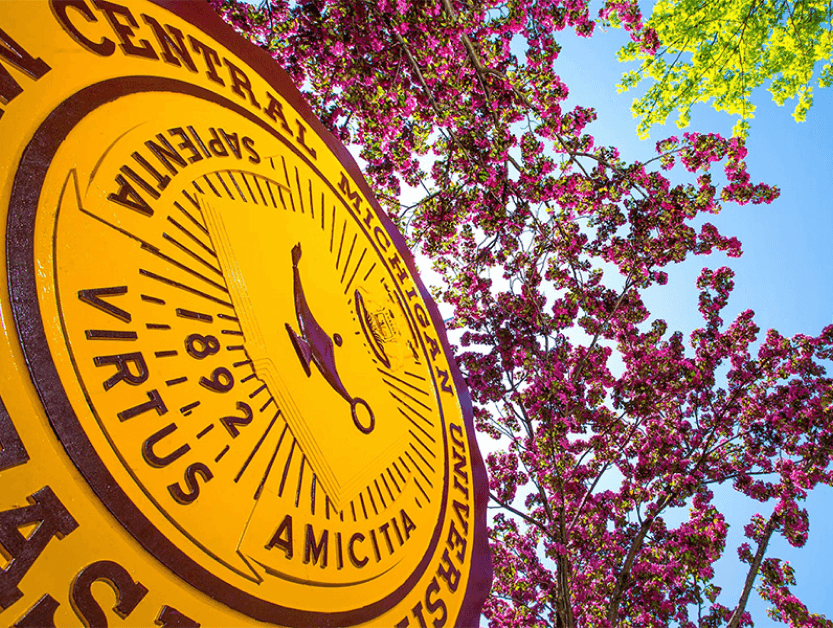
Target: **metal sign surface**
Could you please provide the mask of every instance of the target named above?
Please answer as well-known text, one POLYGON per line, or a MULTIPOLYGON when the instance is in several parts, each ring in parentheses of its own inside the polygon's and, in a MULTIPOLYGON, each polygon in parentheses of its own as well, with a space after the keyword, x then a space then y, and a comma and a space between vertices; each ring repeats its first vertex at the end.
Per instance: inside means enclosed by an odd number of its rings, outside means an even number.
POLYGON ((350 156, 320 125, 289 81, 266 54, 240 39, 203 3, 84 0, 0 3, 0 219, 4 232, 0 359, 0 617, 6 625, 238 626, 268 623, 286 626, 474 626, 492 577, 485 537, 485 473, 474 441, 469 396, 452 359, 439 315, 417 276, 403 240, 380 210, 350 156))

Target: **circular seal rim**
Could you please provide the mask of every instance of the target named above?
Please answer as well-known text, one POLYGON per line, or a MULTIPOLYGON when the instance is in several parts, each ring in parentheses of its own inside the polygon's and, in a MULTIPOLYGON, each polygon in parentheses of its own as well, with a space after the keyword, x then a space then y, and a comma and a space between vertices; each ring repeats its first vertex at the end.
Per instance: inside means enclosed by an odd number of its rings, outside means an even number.
POLYGON ((271 603, 242 591, 201 567, 159 531, 124 492, 101 460, 85 433, 66 394, 55 366, 41 318, 34 260, 34 233, 36 216, 43 184, 54 155, 68 134, 84 117, 104 104, 139 93, 152 92, 184 93, 214 102, 246 117, 280 139, 268 126, 238 105, 208 90, 172 79, 147 76, 117 78, 89 86, 62 102, 37 129, 22 156, 12 188, 8 218, 7 251, 10 290, 13 314, 31 376, 53 427, 70 456, 97 496, 133 537, 166 567, 191 585, 230 607, 258 620, 283 623, 292 626, 344 625, 366 621, 391 609, 407 595, 425 571, 436 547, 445 518, 448 486, 448 464, 444 469, 443 494, 435 528, 425 555, 403 584, 387 597, 372 604, 352 610, 332 613, 302 610, 271 603))
MULTIPOLYGON (((13 316, 23 347, 31 377, 51 421, 54 409, 78 423, 60 382, 46 342, 34 280, 34 219, 42 185, 51 161, 42 159, 52 139, 39 132, 50 120, 58 127, 57 115, 67 103, 96 86, 90 86, 74 95, 55 109, 32 137, 20 160, 13 184, 7 220, 6 246, 8 286, 13 316), (27 198, 35 200, 29 216, 25 212, 27 198), (47 377, 35 378, 35 369, 39 369, 47 377)), ((344 146, 324 128, 286 74, 267 53, 239 36, 203 2, 187 0, 150 0, 201 30, 243 60, 286 100, 318 135, 350 175, 375 211, 408 269, 414 283, 427 307, 431 321, 446 356, 453 356, 442 319, 436 305, 417 274, 413 258, 402 235, 379 206, 353 158, 344 146)), ((161 549, 170 551, 170 558, 176 569, 165 559, 160 561, 191 584, 206 578, 218 586, 210 591, 197 587, 218 601, 257 620, 285 622, 289 625, 342 625, 364 621, 390 609, 407 595, 421 576, 431 557, 430 551, 405 583, 386 599, 354 610, 335 613, 305 611, 278 606, 240 591, 196 564, 155 529, 132 502, 121 492, 81 431, 73 434, 60 434, 62 443, 72 458, 92 455, 93 467, 82 471, 90 484, 96 483, 103 488, 105 494, 120 493, 128 506, 138 515, 137 524, 145 523, 157 533, 156 546, 146 548, 159 559, 161 549), (236 593, 247 598, 241 606, 232 600, 236 593)), ((472 404, 467 386, 454 360, 450 358, 449 365, 465 427, 472 474, 473 512, 472 553, 467 587, 457 619, 458 626, 477 625, 483 604, 491 588, 492 567, 486 534, 487 474, 474 435, 472 404)), ((275 135, 273 130, 240 106, 207 90, 169 79, 127 76, 105 82, 122 86, 128 89, 105 95, 99 106, 132 91, 143 81, 168 81, 204 93, 210 101, 217 99, 275 135)), ((445 520, 445 494, 443 508, 431 542, 432 549, 445 520)), ((109 501, 96 491, 109 508, 109 501)))

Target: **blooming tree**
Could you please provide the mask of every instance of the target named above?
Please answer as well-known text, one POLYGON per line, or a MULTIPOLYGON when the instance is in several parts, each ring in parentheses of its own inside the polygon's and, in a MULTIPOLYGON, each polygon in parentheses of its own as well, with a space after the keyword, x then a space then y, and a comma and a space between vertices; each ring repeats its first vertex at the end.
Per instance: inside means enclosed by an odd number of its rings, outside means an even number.
MULTIPOLYGON (((484 612, 491 626, 675 626, 752 626, 745 604, 757 583, 775 618, 794 626, 832 626, 832 622, 811 613, 789 590, 796 580, 791 566, 769 555, 770 539, 777 534, 799 547, 808 539, 808 515, 801 503, 816 485, 833 483, 833 387, 822 366, 833 350, 833 325, 816 336, 784 337, 772 329, 762 335, 750 310, 727 322, 722 317, 735 282, 730 268, 704 268, 697 282, 702 325, 687 338, 650 316, 642 300, 646 289, 665 285, 668 265, 715 251, 739 257, 742 245, 703 219, 728 204, 770 203, 779 191, 749 179, 743 139, 691 133, 658 141, 655 156, 644 162, 624 160, 615 147, 598 146, 586 128, 596 117, 592 108, 563 108, 568 89, 557 76, 558 34, 566 28, 591 37, 595 22, 583 0, 516 0, 509 2, 464 2, 460 0, 328 0, 274 1, 257 8, 233 0, 212 0, 213 6, 239 31, 270 52, 303 90, 326 125, 345 142, 360 146, 366 174, 382 205, 443 277, 437 297, 454 307, 453 326, 462 330, 457 358, 470 386, 478 429, 496 439, 488 460, 493 515, 490 532, 496 581, 484 612), (714 563, 725 553, 728 522, 715 504, 712 486, 723 483, 762 506, 744 529, 748 541, 736 550, 748 573, 739 599, 727 599, 714 580, 714 563), (402 202, 404 192, 420 190, 417 202, 402 202)), ((610 1, 601 17, 626 23, 641 46, 652 46, 630 3, 610 1)))
POLYGON ((751 99, 752 92, 765 85, 778 105, 783 105, 787 99, 796 99, 793 116, 797 122, 804 121, 813 102, 814 84, 823 89, 833 83, 833 5, 822 0, 717 0, 709 2, 698 0, 660 0, 654 4, 649 20, 643 25, 636 1, 632 0, 620 22, 618 13, 611 16, 634 34, 633 41, 619 52, 622 61, 640 61, 639 68, 625 74, 621 87, 630 89, 648 77, 650 85, 645 94, 633 102, 632 112, 641 119, 637 131, 644 137, 652 125, 664 122, 675 109, 679 114, 677 125, 687 127, 692 106, 699 102, 708 102, 716 109, 740 116, 734 133, 745 134, 756 109, 751 99))

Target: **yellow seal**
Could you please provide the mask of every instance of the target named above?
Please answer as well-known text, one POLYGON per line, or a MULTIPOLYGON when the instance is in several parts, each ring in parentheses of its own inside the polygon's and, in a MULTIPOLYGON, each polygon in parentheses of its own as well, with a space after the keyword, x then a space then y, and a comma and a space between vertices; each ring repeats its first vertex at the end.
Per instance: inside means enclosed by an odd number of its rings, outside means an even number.
POLYGON ((491 577, 484 536, 484 475, 472 434, 470 401, 452 359, 437 311, 417 277, 402 238, 384 216, 345 150, 314 119, 297 91, 266 55, 235 36, 204 4, 56 0, 51 3, 0 3, 0 207, 4 217, 7 290, 2 293, 0 412, 0 545, 8 561, 0 575, 0 617, 15 625, 99 624, 115 614, 128 625, 203 626, 267 623, 286 626, 377 625, 425 627, 475 623, 491 577), (113 588, 117 604, 96 597, 95 581, 113 588))

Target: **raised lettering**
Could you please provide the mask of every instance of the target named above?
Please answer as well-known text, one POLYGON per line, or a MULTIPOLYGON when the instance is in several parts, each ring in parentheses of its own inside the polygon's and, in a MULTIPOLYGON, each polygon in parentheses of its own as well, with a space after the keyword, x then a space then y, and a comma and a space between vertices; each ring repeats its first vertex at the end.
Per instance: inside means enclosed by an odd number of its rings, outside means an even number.
POLYGON ((453 504, 453 508, 463 528, 464 533, 468 533, 468 524, 467 520, 469 515, 469 506, 454 499, 453 504))
POLYGON ((342 538, 340 532, 336 532, 337 558, 337 569, 343 569, 343 559, 342 538))
POLYGON ((372 544, 377 563, 381 560, 381 556, 376 535, 375 531, 371 530, 370 532, 372 544))
POLYGON ((264 548, 269 549, 276 546, 284 551, 287 559, 291 559, 293 555, 292 528, 292 516, 286 515, 268 543, 264 548))
POLYGON ((454 488, 461 492, 462 495, 466 498, 468 498, 468 493, 467 486, 461 483, 457 475, 453 476, 454 484, 454 488))
POLYGON ((414 305, 414 313, 418 322, 424 327, 428 327, 430 320, 422 305, 419 302, 414 305))
POLYGON ((390 524, 389 522, 385 522, 379 529, 382 534, 383 534, 387 547, 389 554, 393 554, 393 548, 389 532, 388 531, 390 524))
POLYGON ((156 180, 156 187, 160 190, 164 190, 170 182, 170 177, 166 175, 163 175, 157 171, 155 167, 150 164, 140 153, 135 152, 130 156, 138 163, 156 180))
POLYGON ((160 457, 155 451, 154 448, 160 441, 178 429, 175 423, 172 423, 161 429, 145 440, 142 446, 142 455, 145 461, 151 466, 155 468, 162 468, 167 466, 174 462, 190 451, 190 446, 187 444, 182 445, 169 454, 160 457))
POLYGON ((451 387, 448 383, 449 377, 449 373, 446 371, 436 367, 436 372, 439 379, 440 377, 440 382, 441 390, 448 393, 453 395, 453 391, 451 387))
POLYGON ((228 134, 220 127, 219 132, 226 144, 235 156, 237 159, 241 159, 242 155, 240 148, 240 144, 239 137, 237 133, 228 134))
POLYGON ((69 17, 67 10, 70 7, 77 9, 88 22, 97 22, 98 20, 84 0, 52 0, 51 5, 54 12, 58 20, 66 31, 77 41, 83 46, 96 54, 103 56, 110 56, 115 52, 116 46, 114 42, 106 37, 102 37, 97 44, 85 36, 72 22, 69 17))
POLYGON ((125 322, 131 322, 132 318, 130 313, 102 299, 101 296, 116 296, 126 294, 128 290, 128 286, 116 286, 118 287, 103 288, 82 290, 78 291, 78 298, 83 302, 88 304, 125 322))
POLYGON ((133 579, 124 567, 112 561, 102 560, 91 564, 80 571, 73 581, 71 591, 71 602, 73 608, 86 625, 105 628, 108 626, 108 620, 103 610, 92 594, 92 586, 94 582, 104 582, 112 588, 116 596, 116 604, 111 608, 122 620, 129 616, 148 592, 146 587, 133 579))
POLYGON ((155 189, 145 180, 127 165, 122 165, 120 171, 131 179, 155 199, 159 199, 159 192, 155 189))
POLYGON ((122 174, 116 176, 115 181, 119 188, 117 192, 109 194, 108 200, 134 210, 144 215, 149 217, 153 215, 153 210, 144 199, 126 179, 122 174))
POLYGON ((440 586, 435 576, 426 589, 425 598, 427 610, 432 614, 436 613, 439 610, 443 611, 441 617, 432 619, 434 628, 442 628, 445 626, 448 616, 446 605, 442 598, 437 598, 432 600, 432 594, 440 594, 440 586))
POLYGON ((459 584, 461 573, 455 566, 451 560, 450 556, 447 549, 444 549, 442 560, 437 570, 437 574, 444 579, 450 592, 455 592, 459 584))
POLYGON ((307 145, 305 138, 307 129, 301 122, 300 120, 296 120, 298 131, 297 141, 309 154, 313 159, 317 159, 317 153, 315 149, 307 145))
POLYGON ((369 559, 366 557, 358 558, 355 553, 354 546, 357 542, 363 541, 366 537, 361 533, 356 532, 352 535, 348 544, 348 555, 353 565, 358 568, 364 567, 367 563, 369 559))
POLYGON ((117 415, 120 421, 123 422, 148 411, 155 410, 159 416, 163 415, 168 412, 159 392, 155 389, 148 392, 149 401, 138 405, 118 413, 117 415))
POLYGON ((30 505, 0 512, 0 543, 8 560, 7 566, 0 574, 0 608, 6 609, 23 596, 18 585, 54 536, 61 540, 77 528, 78 524, 48 485, 26 498, 30 505), (20 528, 34 523, 38 524, 34 531, 26 537, 21 533, 20 528))
POLYGON ((342 171, 341 175, 341 179, 338 184, 338 187, 348 200, 348 202, 352 202, 354 208, 356 212, 359 212, 362 199, 358 193, 353 191, 351 187, 350 181, 342 171))
POLYGON ((394 530, 399 544, 401 547, 404 543, 401 532, 400 532, 398 524, 396 520, 392 518, 391 523, 393 524, 394 530))
POLYGON ((204 155, 208 158, 212 157, 212 154, 199 135, 194 127, 189 125, 187 128, 193 138, 197 143, 201 149, 204 155))
POLYGON ((164 28, 152 17, 142 13, 142 19, 151 27, 158 42, 162 50, 162 57, 164 61, 181 68, 180 60, 185 63, 189 70, 193 72, 197 72, 196 66, 185 44, 182 31, 177 28, 167 24, 166 23, 164 28), (179 58, 173 55, 171 48, 173 48, 179 58), (173 39, 169 36, 173 34, 173 39), (164 32, 166 28, 168 32, 164 32))
POLYGON ((228 156, 228 151, 220 139, 218 135, 216 130, 212 126, 209 131, 213 139, 209 140, 208 145, 212 153, 217 156, 224 157, 228 156))
POLYGON ((412 609, 412 613, 414 617, 418 620, 419 624, 419 628, 428 628, 423 614, 423 609, 422 602, 417 602, 415 606, 412 609))
POLYGON ((430 351, 431 356, 430 356, 432 360, 436 360, 436 358, 440 351, 438 342, 431 336, 426 332, 424 332, 424 337, 430 351))
POLYGON ((45 593, 38 601, 25 615, 14 624, 14 628, 56 628, 54 621, 54 613, 60 605, 51 595, 45 593))
POLYGON ((200 491, 200 485, 197 478, 202 478, 203 482, 207 484, 213 478, 213 474, 205 464, 201 463, 193 463, 187 467, 184 478, 187 491, 183 490, 178 482, 167 486, 169 492, 174 499, 178 503, 182 505, 188 505, 192 503, 199 497, 200 491))
POLYGON ((283 104, 275 98, 270 92, 267 92, 267 97, 269 100, 264 113, 275 122, 280 118, 282 129, 292 137, 294 137, 293 133, 287 122, 283 110, 283 104))
POLYGON ((251 137, 245 136, 242 139, 243 146, 250 155, 248 157, 248 161, 254 164, 260 163, 261 159, 254 147, 254 141, 251 137))
POLYGON ((149 372, 145 361, 140 351, 124 354, 104 356, 98 356, 93 359, 96 366, 116 365, 118 369, 116 373, 102 383, 106 392, 114 387, 118 382, 124 381, 131 385, 138 385, 145 382, 148 378, 149 372), (130 366, 133 363, 136 373, 131 372, 130 366))
MULTIPOLYGON (((51 69, 42 59, 33 57, 24 49, 4 30, 0 29, 0 58, 5 60, 12 65, 37 81, 51 69)), ((22 87, 17 83, 5 67, 0 63, 0 99, 4 104, 8 104, 23 91, 22 87)))
POLYGON ((232 91, 245 100, 247 94, 251 103, 255 108, 260 109, 260 105, 254 95, 252 89, 250 80, 243 70, 236 66, 226 58, 223 58, 223 61, 228 68, 232 83, 231 85, 232 91))
MULTIPOLYGON (((203 159, 203 157, 199 152, 194 144, 181 127, 177 128, 169 129, 168 132, 171 137, 178 136, 181 141, 178 145, 178 149, 186 149, 191 151, 191 155, 187 157, 190 164, 203 159)), ((182 165, 186 165, 183 162, 182 165)))
POLYGON ((374 234, 377 242, 383 251, 387 251, 390 245, 390 241, 385 231, 382 227, 378 226, 374 230, 374 234))
POLYGON ((201 624, 183 614, 178 610, 167 605, 163 605, 154 623, 162 628, 200 628, 201 624))
POLYGON ((465 450, 465 444, 462 438, 463 436, 462 428, 458 425, 452 422, 449 426, 449 431, 451 435, 452 440, 456 446, 464 450, 465 450), (455 437, 455 433, 459 435, 455 437))
POLYGON ((454 469, 455 475, 461 478, 465 484, 468 484, 468 476, 465 470, 466 460, 462 454, 460 454, 456 448, 452 448, 452 453, 454 460, 454 469))
POLYGON ((221 85, 226 85, 220 77, 216 70, 216 66, 220 65, 220 59, 217 51, 198 40, 189 34, 188 38, 194 51, 202 55, 206 65, 206 76, 212 81, 221 85))
POLYGON ((306 539, 304 557, 304 563, 318 563, 320 558, 320 567, 324 569, 327 565, 328 543, 328 529, 323 531, 318 541, 315 540, 315 534, 311 524, 306 524, 306 539))
POLYGON ((411 530, 415 530, 416 526, 407 514, 404 509, 400 509, 400 515, 406 540, 410 538, 410 534, 411 530))
POLYGON ((172 174, 177 174, 178 170, 171 162, 172 161, 184 168, 187 165, 185 160, 167 140, 163 135, 157 134, 156 138, 160 142, 161 146, 153 141, 149 140, 145 142, 145 146, 150 150, 161 164, 172 174))
POLYGON ((253 416, 253 412, 250 406, 244 402, 238 401, 236 404, 236 408, 244 413, 245 417, 237 417, 229 416, 220 418, 221 423, 232 437, 235 438, 239 435, 239 430, 237 426, 245 426, 251 423, 253 416))
POLYGON ((459 547, 460 549, 456 555, 459 563, 463 564, 467 545, 467 541, 459 532, 453 520, 450 523, 449 531, 446 542, 448 546, 452 551, 459 547))
POLYGON ((94 0, 95 4, 104 14, 121 43, 119 45, 125 54, 156 60, 158 56, 148 40, 142 39, 138 41, 139 45, 134 44, 132 40, 135 35, 133 28, 138 28, 139 25, 128 8, 106 0, 94 0), (118 15, 126 18, 127 23, 120 22, 118 15))

